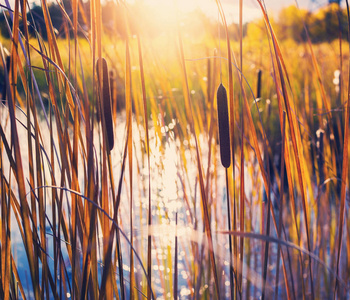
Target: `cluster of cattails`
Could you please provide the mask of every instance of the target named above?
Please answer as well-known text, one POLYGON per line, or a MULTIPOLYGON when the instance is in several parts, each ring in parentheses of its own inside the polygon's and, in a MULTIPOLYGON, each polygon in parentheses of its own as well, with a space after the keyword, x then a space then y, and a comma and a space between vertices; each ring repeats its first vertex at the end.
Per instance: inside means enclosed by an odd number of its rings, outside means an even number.
POLYGON ((100 105, 102 112, 105 124, 107 140, 108 144, 108 149, 109 151, 113 149, 114 145, 113 121, 112 116, 112 109, 110 91, 109 80, 109 76, 107 64, 106 60, 104 58, 97 60, 97 66, 96 66, 100 87, 101 91, 102 91, 100 99, 100 105), (102 78, 100 80, 100 74, 102 78), (100 73, 101 70, 101 74, 100 73))

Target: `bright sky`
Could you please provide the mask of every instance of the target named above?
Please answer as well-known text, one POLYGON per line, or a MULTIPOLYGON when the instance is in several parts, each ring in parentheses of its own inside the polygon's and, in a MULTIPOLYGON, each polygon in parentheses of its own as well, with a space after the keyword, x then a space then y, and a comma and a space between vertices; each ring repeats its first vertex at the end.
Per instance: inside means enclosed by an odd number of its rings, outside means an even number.
MULTIPOLYGON (((171 14, 175 11, 174 6, 175 1, 177 2, 180 12, 185 13, 198 8, 202 9, 204 13, 213 18, 217 18, 217 8, 215 0, 127 0, 131 2, 136 2, 140 1, 155 7, 158 12, 166 12, 171 14)), ((234 22, 238 23, 239 17, 239 0, 220 0, 224 9, 228 24, 234 22)), ((253 19, 261 17, 261 12, 257 0, 243 0, 244 9, 243 10, 244 22, 248 22, 253 19)), ((295 0, 265 0, 266 8, 267 6, 269 12, 276 13, 282 8, 291 5, 295 5, 295 0)), ((327 3, 327 0, 297 0, 301 8, 315 9, 323 4, 327 3)), ((40 0, 28 0, 32 2, 40 3, 40 0)), ((0 4, 5 4, 5 0, 0 0, 0 4)), ((12 6, 15 0, 9 0, 9 1, 12 6)), ((53 2, 56 0, 48 0, 53 2)))
MULTIPOLYGON (((215 0, 126 0, 131 2, 135 2, 139 1, 156 8, 157 11, 161 12, 174 13, 174 3, 176 3, 181 12, 188 12, 198 8, 202 9, 204 13, 214 18, 217 18, 218 10, 215 0)), ((260 7, 257 2, 257 0, 243 0, 243 14, 244 22, 248 22, 254 19, 262 16, 260 7)), ((239 0, 220 0, 224 9, 226 18, 228 23, 234 22, 238 23, 239 17, 239 0)), ((276 13, 282 8, 291 5, 295 5, 295 0, 265 0, 266 6, 269 12, 276 13)), ((297 0, 300 8, 314 9, 322 4, 327 3, 327 0, 314 0, 315 4, 310 0, 297 0)))

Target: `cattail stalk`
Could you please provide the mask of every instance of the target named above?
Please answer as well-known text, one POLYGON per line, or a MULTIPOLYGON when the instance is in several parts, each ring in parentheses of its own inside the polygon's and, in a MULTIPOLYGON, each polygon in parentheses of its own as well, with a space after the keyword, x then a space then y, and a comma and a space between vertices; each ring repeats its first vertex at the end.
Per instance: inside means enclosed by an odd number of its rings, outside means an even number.
MULTIPOLYGON (((217 91, 217 106, 218 116, 219 134, 220 152, 221 164, 225 167, 226 187, 227 208, 228 214, 228 230, 231 231, 231 224, 230 201, 229 195, 228 172, 231 162, 230 142, 229 125, 228 108, 227 93, 225 88, 221 83, 217 91)), ((234 273, 232 257, 232 237, 229 233, 229 240, 230 262, 230 279, 231 299, 234 300, 234 273)))

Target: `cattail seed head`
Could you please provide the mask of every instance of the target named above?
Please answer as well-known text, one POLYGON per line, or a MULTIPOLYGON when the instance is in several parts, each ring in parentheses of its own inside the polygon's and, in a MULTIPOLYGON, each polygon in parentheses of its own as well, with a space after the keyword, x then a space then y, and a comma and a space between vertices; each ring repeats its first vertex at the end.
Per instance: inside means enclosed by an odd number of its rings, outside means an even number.
MULTIPOLYGON (((319 174, 319 184, 321 185, 325 181, 324 168, 324 130, 320 128, 316 132, 317 140, 316 145, 317 155, 317 159, 319 174)), ((323 189, 324 191, 325 187, 323 184, 323 189)))
POLYGON ((259 99, 261 98, 261 82, 262 72, 260 69, 257 74, 257 91, 256 98, 259 99))
POLYGON ((218 118, 219 132, 220 152, 221 162, 224 167, 227 168, 231 165, 230 146, 230 140, 229 123, 228 108, 227 93, 225 88, 221 83, 217 91, 217 104, 218 118))
POLYGON ((110 92, 109 80, 107 63, 105 59, 104 58, 97 60, 97 72, 100 84, 102 84, 101 89, 102 87, 102 98, 101 100, 102 112, 104 116, 106 129, 107 138, 108 146, 108 151, 112 150, 114 146, 114 135, 113 131, 112 110, 110 92), (99 72, 101 65, 99 64, 102 64, 102 80, 100 80, 99 76, 99 72))
MULTIPOLYGON (((7 95, 7 85, 5 79, 3 83, 2 96, 2 103, 5 104, 6 104, 7 95)), ((7 76, 8 76, 10 69, 10 64, 11 58, 9 54, 8 54, 5 59, 4 73, 5 72, 7 72, 7 76)), ((8 52, 6 49, 5 50, 8 52)))

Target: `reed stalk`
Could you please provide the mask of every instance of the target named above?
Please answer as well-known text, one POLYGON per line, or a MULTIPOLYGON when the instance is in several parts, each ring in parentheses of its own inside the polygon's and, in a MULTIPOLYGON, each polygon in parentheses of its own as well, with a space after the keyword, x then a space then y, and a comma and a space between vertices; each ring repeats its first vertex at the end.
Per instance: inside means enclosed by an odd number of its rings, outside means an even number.
MULTIPOLYGON (((231 231, 231 213, 229 191, 228 173, 227 169, 230 167, 231 163, 230 137, 229 126, 228 104, 227 101, 227 93, 225 88, 221 83, 218 88, 217 93, 217 102, 218 124, 219 133, 220 149, 220 155, 221 163, 225 169, 226 187, 227 209, 228 231, 231 231)), ((233 257, 232 244, 232 238, 229 234, 229 257, 230 291, 230 295, 231 299, 234 299, 234 273, 232 257, 233 257)))

